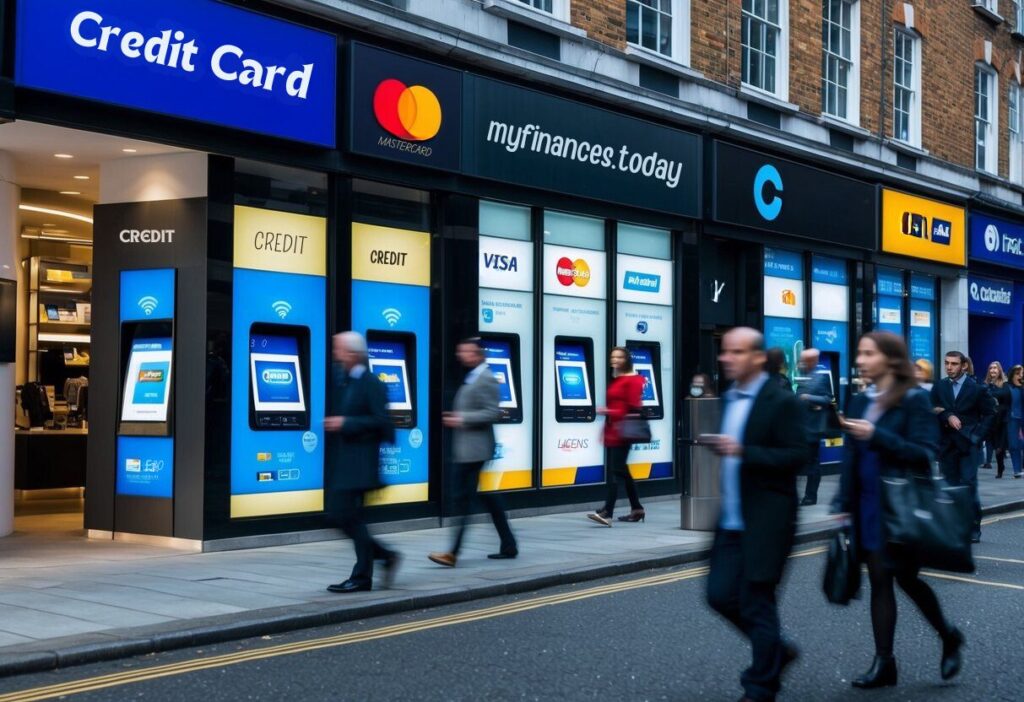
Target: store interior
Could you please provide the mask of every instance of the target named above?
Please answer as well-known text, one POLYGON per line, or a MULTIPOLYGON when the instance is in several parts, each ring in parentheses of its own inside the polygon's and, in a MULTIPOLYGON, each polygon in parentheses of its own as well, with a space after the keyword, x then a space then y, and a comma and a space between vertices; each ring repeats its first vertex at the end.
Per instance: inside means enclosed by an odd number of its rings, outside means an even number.
MULTIPOLYGON (((15 428, 14 510, 16 535, 82 533, 88 427, 88 382, 91 352, 93 205, 105 201, 102 178, 105 167, 124 160, 186 152, 174 147, 18 120, 0 126, 0 151, 5 157, 8 186, 14 185, 18 204, 15 218, 17 285, 15 333, 15 428)), ((0 491, 0 499, 10 499, 7 492, 0 491)))

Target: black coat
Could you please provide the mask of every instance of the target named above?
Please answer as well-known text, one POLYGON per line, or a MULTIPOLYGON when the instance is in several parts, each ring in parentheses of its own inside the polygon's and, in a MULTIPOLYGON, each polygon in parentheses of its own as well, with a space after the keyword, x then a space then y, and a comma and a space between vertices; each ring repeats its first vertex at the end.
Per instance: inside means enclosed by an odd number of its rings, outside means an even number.
POLYGON ((806 462, 807 452, 800 402, 792 392, 783 389, 776 383, 770 381, 765 383, 755 399, 742 438, 743 453, 740 474, 741 511, 744 524, 742 543, 744 577, 749 581, 778 583, 794 542, 798 504, 796 488, 796 475, 806 462))
POLYGON ((1009 383, 1004 383, 1001 387, 991 384, 987 385, 990 395, 996 403, 996 409, 991 428, 986 440, 996 451, 1005 451, 1008 447, 1007 425, 1011 410, 1012 397, 1009 383))
POLYGON ((370 490, 382 486, 379 475, 380 443, 393 440, 393 426, 387 411, 386 387, 367 369, 358 379, 353 379, 339 366, 335 366, 332 375, 332 384, 327 415, 344 417, 344 421, 340 431, 327 433, 326 450, 326 463, 329 492, 370 490))
POLYGON ((965 380, 958 395, 954 398, 952 384, 947 377, 934 384, 931 393, 932 406, 944 408, 938 417, 941 434, 939 444, 940 455, 951 453, 967 455, 988 436, 995 418, 995 402, 989 393, 987 387, 976 382, 969 377, 965 380), (951 415, 957 416, 961 422, 961 430, 957 431, 950 427, 948 421, 951 415))

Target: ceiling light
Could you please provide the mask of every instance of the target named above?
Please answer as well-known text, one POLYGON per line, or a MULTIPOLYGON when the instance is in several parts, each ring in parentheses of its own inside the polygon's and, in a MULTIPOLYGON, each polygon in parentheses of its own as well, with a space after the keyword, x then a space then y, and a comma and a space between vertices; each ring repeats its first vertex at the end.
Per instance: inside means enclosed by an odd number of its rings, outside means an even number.
POLYGON ((138 150, 133 148, 124 148, 121 150, 125 153, 137 153, 138 150))
POLYGON ((70 159, 74 158, 73 155, 64 153, 55 153, 54 157, 62 159, 70 159))
POLYGON ((82 194, 78 191, 60 191, 59 195, 60 194, 65 195, 78 195, 82 194))
POLYGON ((50 223, 43 223, 42 226, 49 228, 54 227, 57 225, 50 223))
POLYGON ((84 215, 55 209, 47 208, 34 205, 20 204, 19 209, 21 210, 46 214, 62 217, 90 224, 93 224, 93 219, 84 215))
POLYGON ((85 181, 90 179, 90 177, 86 175, 76 175, 72 177, 77 180, 81 180, 85 181))

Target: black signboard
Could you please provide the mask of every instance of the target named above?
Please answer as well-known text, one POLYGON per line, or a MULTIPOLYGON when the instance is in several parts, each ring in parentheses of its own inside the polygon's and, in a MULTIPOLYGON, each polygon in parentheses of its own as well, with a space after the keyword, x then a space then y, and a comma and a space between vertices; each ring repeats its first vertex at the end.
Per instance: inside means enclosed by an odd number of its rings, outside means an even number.
POLYGON ((351 46, 350 60, 348 146, 352 152, 428 167, 457 171, 460 164, 460 143, 462 135, 462 72, 354 42, 351 46))
POLYGON ((739 225, 864 249, 876 249, 878 219, 876 189, 870 184, 751 150, 716 141, 714 145, 712 217, 716 222, 739 225))
POLYGON ((472 175, 589 198, 694 217, 699 217, 700 141, 697 135, 482 77, 467 74, 463 92, 466 105, 463 146, 463 172, 472 175))

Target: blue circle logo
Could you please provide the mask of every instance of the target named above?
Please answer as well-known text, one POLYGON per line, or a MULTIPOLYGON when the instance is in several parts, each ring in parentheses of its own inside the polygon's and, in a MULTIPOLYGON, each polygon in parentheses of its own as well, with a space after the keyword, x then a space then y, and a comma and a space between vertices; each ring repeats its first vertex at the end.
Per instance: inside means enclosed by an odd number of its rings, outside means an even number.
POLYGON ((641 334, 647 334, 649 327, 648 322, 644 320, 637 321, 636 328, 637 332, 641 334))
POLYGON ((415 449, 420 447, 423 442, 423 432, 418 427, 413 429, 409 432, 408 441, 411 448, 415 449))
POLYGON ((311 431, 306 431, 302 437, 302 444, 304 449, 307 453, 311 453, 316 450, 319 442, 318 435, 311 431))
POLYGON ((776 168, 769 164, 765 164, 758 171, 755 177, 753 187, 753 196, 755 205, 760 215, 767 221, 773 221, 778 217, 781 211, 783 202, 782 198, 777 195, 773 196, 771 200, 767 200, 765 196, 766 184, 772 184, 776 192, 783 192, 783 182, 781 176, 776 168))

